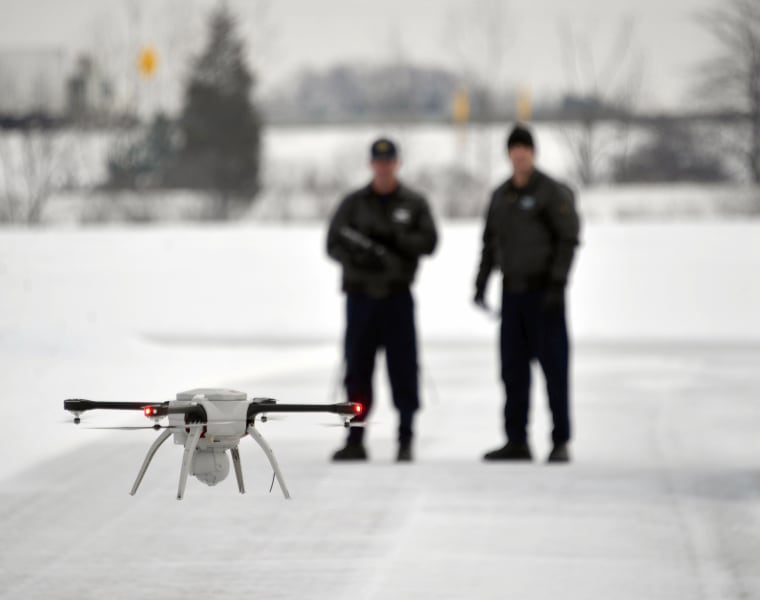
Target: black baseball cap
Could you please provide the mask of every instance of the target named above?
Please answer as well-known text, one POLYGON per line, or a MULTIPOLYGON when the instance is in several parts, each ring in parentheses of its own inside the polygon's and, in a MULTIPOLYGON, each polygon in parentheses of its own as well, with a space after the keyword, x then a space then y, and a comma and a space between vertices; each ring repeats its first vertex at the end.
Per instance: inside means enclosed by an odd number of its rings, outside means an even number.
POLYGON ((395 160, 398 156, 398 152, 396 144, 388 138, 380 138, 372 143, 370 151, 372 160, 395 160))
POLYGON ((515 146, 521 145, 534 149, 535 147, 533 137, 531 131, 523 125, 518 124, 514 126, 507 139, 507 148, 508 150, 515 146))

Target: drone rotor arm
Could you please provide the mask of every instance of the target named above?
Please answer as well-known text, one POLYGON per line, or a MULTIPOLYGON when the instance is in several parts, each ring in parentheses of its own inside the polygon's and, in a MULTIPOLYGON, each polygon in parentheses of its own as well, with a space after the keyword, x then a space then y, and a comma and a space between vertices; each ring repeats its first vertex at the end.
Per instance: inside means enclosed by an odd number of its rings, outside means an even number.
POLYGON ((193 404, 186 406, 174 406, 168 401, 159 403, 96 401, 82 399, 65 399, 63 409, 77 415, 92 410, 125 410, 142 411, 147 417, 160 418, 172 414, 183 414, 187 423, 205 423, 208 419, 205 409, 200 404, 193 404))
POLYGON ((277 404, 272 401, 268 402, 258 402, 254 401, 249 406, 247 412, 249 423, 253 422, 256 416, 265 413, 330 413, 342 415, 348 418, 358 417, 364 412, 364 408, 361 404, 348 402, 344 403, 326 404, 277 404))
POLYGON ((102 410, 127 410, 144 411, 146 407, 154 407, 160 411, 168 407, 168 402, 155 403, 137 402, 124 402, 96 401, 81 399, 66 399, 64 402, 64 410, 71 412, 81 413, 86 411, 99 409, 102 410))

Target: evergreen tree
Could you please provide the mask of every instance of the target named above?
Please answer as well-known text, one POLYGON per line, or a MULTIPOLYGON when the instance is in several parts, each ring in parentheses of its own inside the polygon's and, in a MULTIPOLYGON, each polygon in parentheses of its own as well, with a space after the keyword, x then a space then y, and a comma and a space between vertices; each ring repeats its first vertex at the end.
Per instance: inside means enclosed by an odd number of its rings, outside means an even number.
POLYGON ((260 146, 260 122, 251 100, 253 76, 245 60, 245 44, 237 34, 235 19, 227 7, 222 3, 211 15, 209 22, 209 38, 206 48, 195 61, 185 93, 185 100, 179 123, 182 144, 175 176, 177 184, 218 193, 220 201, 217 217, 229 217, 232 211, 252 202, 258 189, 260 146))
POLYGON ((106 187, 112 189, 120 189, 141 190, 171 187, 174 165, 177 153, 176 124, 163 113, 158 113, 145 131, 139 130, 131 135, 116 138, 108 158, 108 171, 109 175, 106 187))

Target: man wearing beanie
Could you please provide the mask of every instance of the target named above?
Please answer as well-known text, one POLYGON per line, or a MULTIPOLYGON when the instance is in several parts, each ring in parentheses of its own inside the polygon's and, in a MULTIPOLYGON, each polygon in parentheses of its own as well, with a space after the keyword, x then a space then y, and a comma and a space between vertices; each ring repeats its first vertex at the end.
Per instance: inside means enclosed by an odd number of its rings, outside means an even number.
POLYGON ((512 176, 493 192, 486 219, 481 260, 476 280, 474 302, 481 308, 488 309, 485 299, 488 280, 493 269, 499 267, 503 276, 500 337, 501 375, 506 391, 504 416, 507 444, 484 455, 484 460, 532 460, 532 455, 527 435, 531 381, 530 365, 533 358, 539 362, 546 380, 549 404, 553 419, 552 448, 548 462, 566 462, 570 460, 568 446, 571 436, 569 401, 569 345, 565 314, 565 290, 579 235, 579 220, 572 191, 536 168, 534 141, 530 130, 518 123, 508 136, 507 150, 513 169, 512 176))
MULTIPOLYGON (((394 405, 399 413, 397 461, 412 461, 413 418, 419 407, 417 348, 413 298, 410 289, 414 279, 420 257, 433 253, 437 242, 437 233, 427 202, 424 197, 399 182, 397 172, 399 165, 397 147, 391 140, 380 138, 371 145, 370 153, 373 178, 369 184, 350 194, 341 202, 330 224, 327 239, 327 254, 342 265, 342 288, 346 295, 345 368, 345 385, 348 401, 362 403, 365 411, 353 421, 361 423, 371 411, 373 400, 372 381, 377 349, 384 348, 394 405)), ((351 427, 345 446, 332 456, 335 461, 367 460, 364 443, 365 428, 351 427)))

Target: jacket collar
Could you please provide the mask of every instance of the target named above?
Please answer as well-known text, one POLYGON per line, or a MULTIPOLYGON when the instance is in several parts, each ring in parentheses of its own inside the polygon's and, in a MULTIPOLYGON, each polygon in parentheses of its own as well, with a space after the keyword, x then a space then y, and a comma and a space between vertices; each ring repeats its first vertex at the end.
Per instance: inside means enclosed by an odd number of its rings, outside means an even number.
POLYGON ((542 175, 542 174, 538 169, 534 168, 533 172, 528 182, 525 186, 519 187, 515 185, 512 177, 511 176, 507 183, 507 187, 509 191, 518 192, 534 192, 542 175))
POLYGON ((382 195, 376 192, 373 187, 371 182, 366 185, 364 189, 364 195, 367 196, 377 198, 393 198, 398 197, 401 193, 403 188, 403 184, 399 180, 397 187, 391 193, 382 195))

